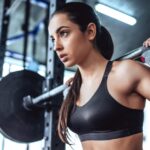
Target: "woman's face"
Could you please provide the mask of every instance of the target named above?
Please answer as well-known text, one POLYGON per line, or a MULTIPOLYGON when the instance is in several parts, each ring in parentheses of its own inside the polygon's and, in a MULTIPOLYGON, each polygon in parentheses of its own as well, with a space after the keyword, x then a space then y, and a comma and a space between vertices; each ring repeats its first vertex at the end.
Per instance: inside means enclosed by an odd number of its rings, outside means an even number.
POLYGON ((69 20, 67 15, 65 14, 57 14, 55 15, 54 15, 50 22, 49 27, 49 34, 53 41, 54 46, 54 50, 55 50, 58 56, 63 63, 66 67, 70 67, 74 65, 79 65, 84 62, 84 61, 87 57, 89 54, 92 44, 90 40, 89 41, 89 36, 87 31, 83 32, 80 30, 78 25, 74 23, 69 20))

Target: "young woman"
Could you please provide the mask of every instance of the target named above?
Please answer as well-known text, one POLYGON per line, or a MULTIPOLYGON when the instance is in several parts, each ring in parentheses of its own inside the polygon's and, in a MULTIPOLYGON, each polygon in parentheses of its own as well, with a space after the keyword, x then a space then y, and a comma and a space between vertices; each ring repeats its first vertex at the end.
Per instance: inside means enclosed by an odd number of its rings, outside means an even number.
POLYGON ((68 127, 73 131, 78 134, 84 150, 142 150, 142 146, 143 136, 142 132, 143 118, 143 110, 146 99, 150 99, 150 69, 142 64, 132 60, 116 61, 110 61, 113 51, 113 45, 111 37, 108 31, 100 25, 99 21, 93 9, 89 6, 83 3, 76 2, 72 2, 66 4, 54 13, 49 24, 49 32, 54 44, 54 49, 60 59, 66 67, 70 67, 76 65, 78 69, 72 82, 68 95, 61 108, 58 125, 58 130, 60 138, 66 143, 70 143, 68 135, 68 127))

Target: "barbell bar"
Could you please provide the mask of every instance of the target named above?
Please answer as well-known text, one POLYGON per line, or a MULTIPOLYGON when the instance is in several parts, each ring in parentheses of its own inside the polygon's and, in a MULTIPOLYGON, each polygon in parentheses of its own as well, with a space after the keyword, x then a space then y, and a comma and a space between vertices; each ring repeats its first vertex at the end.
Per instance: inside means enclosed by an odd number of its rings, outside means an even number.
MULTIPOLYGON (((51 100, 47 98, 49 98, 54 96, 62 92, 69 87, 67 84, 62 84, 64 85, 61 85, 53 89, 52 90, 45 93, 37 97, 33 98, 29 95, 23 98, 23 104, 26 109, 31 110, 34 105, 44 103, 45 101, 49 102, 51 100)), ((135 59, 142 55, 144 53, 148 51, 150 51, 150 50, 149 46, 148 48, 142 46, 140 47, 135 49, 130 52, 127 53, 123 56, 116 59, 114 60, 120 60, 131 59, 135 59)))

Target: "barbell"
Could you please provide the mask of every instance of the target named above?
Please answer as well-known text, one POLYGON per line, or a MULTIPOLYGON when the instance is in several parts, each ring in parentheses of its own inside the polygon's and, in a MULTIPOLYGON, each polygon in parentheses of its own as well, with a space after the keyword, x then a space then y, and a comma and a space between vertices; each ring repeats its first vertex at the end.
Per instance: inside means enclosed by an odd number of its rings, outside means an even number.
MULTIPOLYGON (((50 101, 50 97, 54 96, 66 89, 69 86, 65 84, 58 87, 46 93, 42 94, 42 87, 44 79, 45 78, 36 73, 28 70, 23 70, 21 71, 13 72, 8 75, 5 77, 0 81, 0 125, 1 133, 8 138, 14 141, 24 143, 32 142, 37 141, 42 139, 44 135, 44 116, 45 108, 41 104, 46 102, 44 101, 50 101)), ((118 58, 119 59, 133 59, 137 58, 143 54, 149 52, 150 52, 149 48, 140 47, 128 53, 122 57, 118 58)))

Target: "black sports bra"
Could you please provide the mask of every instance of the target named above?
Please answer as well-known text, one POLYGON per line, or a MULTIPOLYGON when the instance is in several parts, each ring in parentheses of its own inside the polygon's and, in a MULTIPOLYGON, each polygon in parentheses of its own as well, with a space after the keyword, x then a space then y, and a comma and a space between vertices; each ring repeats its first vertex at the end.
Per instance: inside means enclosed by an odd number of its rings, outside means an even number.
POLYGON ((107 87, 107 78, 112 66, 112 62, 110 60, 107 64, 103 77, 102 81, 97 90, 90 100, 84 105, 80 107, 76 105, 72 108, 71 113, 68 119, 68 127, 74 132, 78 134, 81 141, 90 140, 107 140, 112 139, 119 138, 142 132, 143 120, 143 110, 134 109, 128 108, 122 105, 115 100, 109 93, 107 87))

